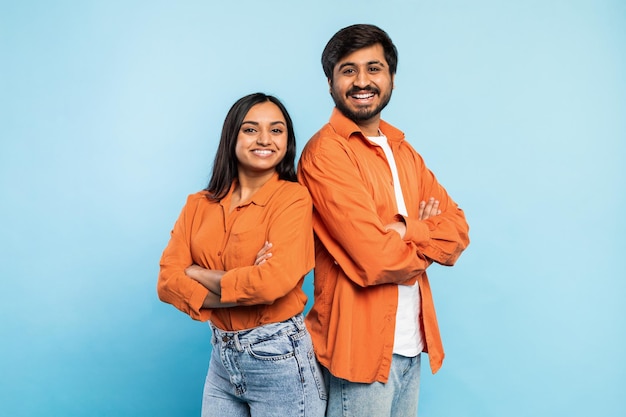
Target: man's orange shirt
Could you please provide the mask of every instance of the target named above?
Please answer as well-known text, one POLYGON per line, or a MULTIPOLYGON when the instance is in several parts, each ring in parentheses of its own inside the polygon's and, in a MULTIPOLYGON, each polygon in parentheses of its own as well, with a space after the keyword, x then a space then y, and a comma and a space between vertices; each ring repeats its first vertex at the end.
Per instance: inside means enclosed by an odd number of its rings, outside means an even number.
POLYGON ((314 303, 306 319, 318 359, 334 376, 354 382, 387 382, 393 352, 396 311, 398 303, 398 285, 410 285, 418 281, 422 302, 421 320, 425 345, 433 373, 441 367, 444 355, 426 270, 433 261, 445 265, 452 265, 469 243, 468 226, 463 212, 438 182, 421 157, 404 138, 404 133, 381 120, 380 129, 387 138, 393 153, 408 213, 405 217, 397 212, 392 175, 383 150, 369 142, 354 123, 335 108, 328 124, 313 136, 303 149, 298 168, 299 181, 309 189, 314 204, 313 225, 316 237, 316 257, 314 303), (423 221, 419 220, 419 203, 431 198, 439 199, 441 214, 423 221), (403 240, 396 231, 386 231, 385 225, 400 220, 406 223, 407 232, 403 240))
POLYGON ((190 195, 171 233, 171 238, 162 255, 157 288, 160 299, 173 305, 196 320, 204 321, 209 320, 223 330, 243 330, 270 323, 283 321, 303 311, 307 298, 302 289, 304 277, 313 268, 314 260, 311 199, 305 187, 297 183, 279 180, 277 173, 246 203, 239 205, 229 214, 233 188, 220 202, 209 201, 205 191, 190 195), (226 271, 221 281, 221 301, 226 303, 235 302, 241 306, 229 308, 206 309, 201 307, 208 293, 207 288, 185 275, 185 269, 194 263, 205 268, 226 271), (253 266, 256 256, 266 240, 272 243, 272 257, 260 266, 253 266))

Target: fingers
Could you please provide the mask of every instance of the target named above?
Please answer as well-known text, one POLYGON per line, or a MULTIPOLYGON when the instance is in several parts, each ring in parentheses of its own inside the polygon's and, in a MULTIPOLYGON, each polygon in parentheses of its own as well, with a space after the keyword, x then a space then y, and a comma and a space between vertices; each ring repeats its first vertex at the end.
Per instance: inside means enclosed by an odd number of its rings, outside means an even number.
POLYGON ((425 209, 426 203, 425 201, 421 201, 419 205, 419 220, 423 220, 424 210, 425 209))
POLYGON ((264 245, 261 249, 257 254, 254 264, 255 266, 263 264, 268 259, 273 255, 270 251, 272 247, 271 243, 266 241, 264 245))
POLYGON ((428 201, 424 201, 420 202, 419 209, 419 220, 425 220, 431 217, 441 214, 441 210, 439 208, 439 201, 431 197, 428 201))
POLYGON ((258 257, 262 256, 268 252, 272 245, 270 242, 266 241, 263 246, 257 254, 257 258, 258 257))

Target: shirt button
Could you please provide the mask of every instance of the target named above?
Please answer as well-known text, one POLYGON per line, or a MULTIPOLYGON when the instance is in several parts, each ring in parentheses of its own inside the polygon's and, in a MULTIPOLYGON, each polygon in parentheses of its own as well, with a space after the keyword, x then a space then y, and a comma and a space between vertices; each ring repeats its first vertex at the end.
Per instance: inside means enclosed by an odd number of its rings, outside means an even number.
POLYGON ((222 255, 222 252, 220 251, 218 251, 217 255, 220 256, 222 255))
POLYGON ((225 342, 227 342, 229 339, 229 337, 225 335, 222 337, 222 341, 225 342))

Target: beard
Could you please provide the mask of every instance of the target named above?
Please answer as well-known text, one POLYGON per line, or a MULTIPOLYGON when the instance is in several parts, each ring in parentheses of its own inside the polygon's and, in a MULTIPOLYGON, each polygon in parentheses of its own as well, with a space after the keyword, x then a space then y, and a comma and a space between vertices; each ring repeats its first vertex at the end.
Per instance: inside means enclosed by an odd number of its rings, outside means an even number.
POLYGON ((386 95, 380 97, 380 90, 377 88, 368 86, 364 88, 353 88, 346 93, 346 98, 341 99, 336 96, 335 91, 331 89, 331 96, 338 110, 339 110, 348 118, 355 122, 366 121, 377 115, 386 107, 390 100, 392 92, 391 88, 386 95), (358 108, 354 110, 348 107, 347 102, 347 97, 351 95, 367 91, 379 95, 381 100, 377 107, 372 108, 368 107, 358 108))

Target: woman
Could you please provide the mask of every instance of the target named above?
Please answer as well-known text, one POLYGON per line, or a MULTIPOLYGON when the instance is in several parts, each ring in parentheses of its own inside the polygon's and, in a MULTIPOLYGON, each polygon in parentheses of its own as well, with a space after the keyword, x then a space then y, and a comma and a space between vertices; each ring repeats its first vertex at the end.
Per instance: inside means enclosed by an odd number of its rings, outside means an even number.
POLYGON ((161 258, 158 285, 159 298, 188 314, 194 319, 210 322, 213 350, 205 383, 202 406, 202 417, 247 416, 324 416, 326 394, 321 371, 313 353, 311 339, 304 325, 302 314, 307 298, 302 289, 303 278, 314 266, 311 200, 307 190, 296 182, 294 163, 296 149, 294 129, 288 112, 279 100, 272 96, 258 93, 243 97, 232 106, 226 117, 209 184, 203 191, 190 195, 171 233, 171 238, 161 258))

